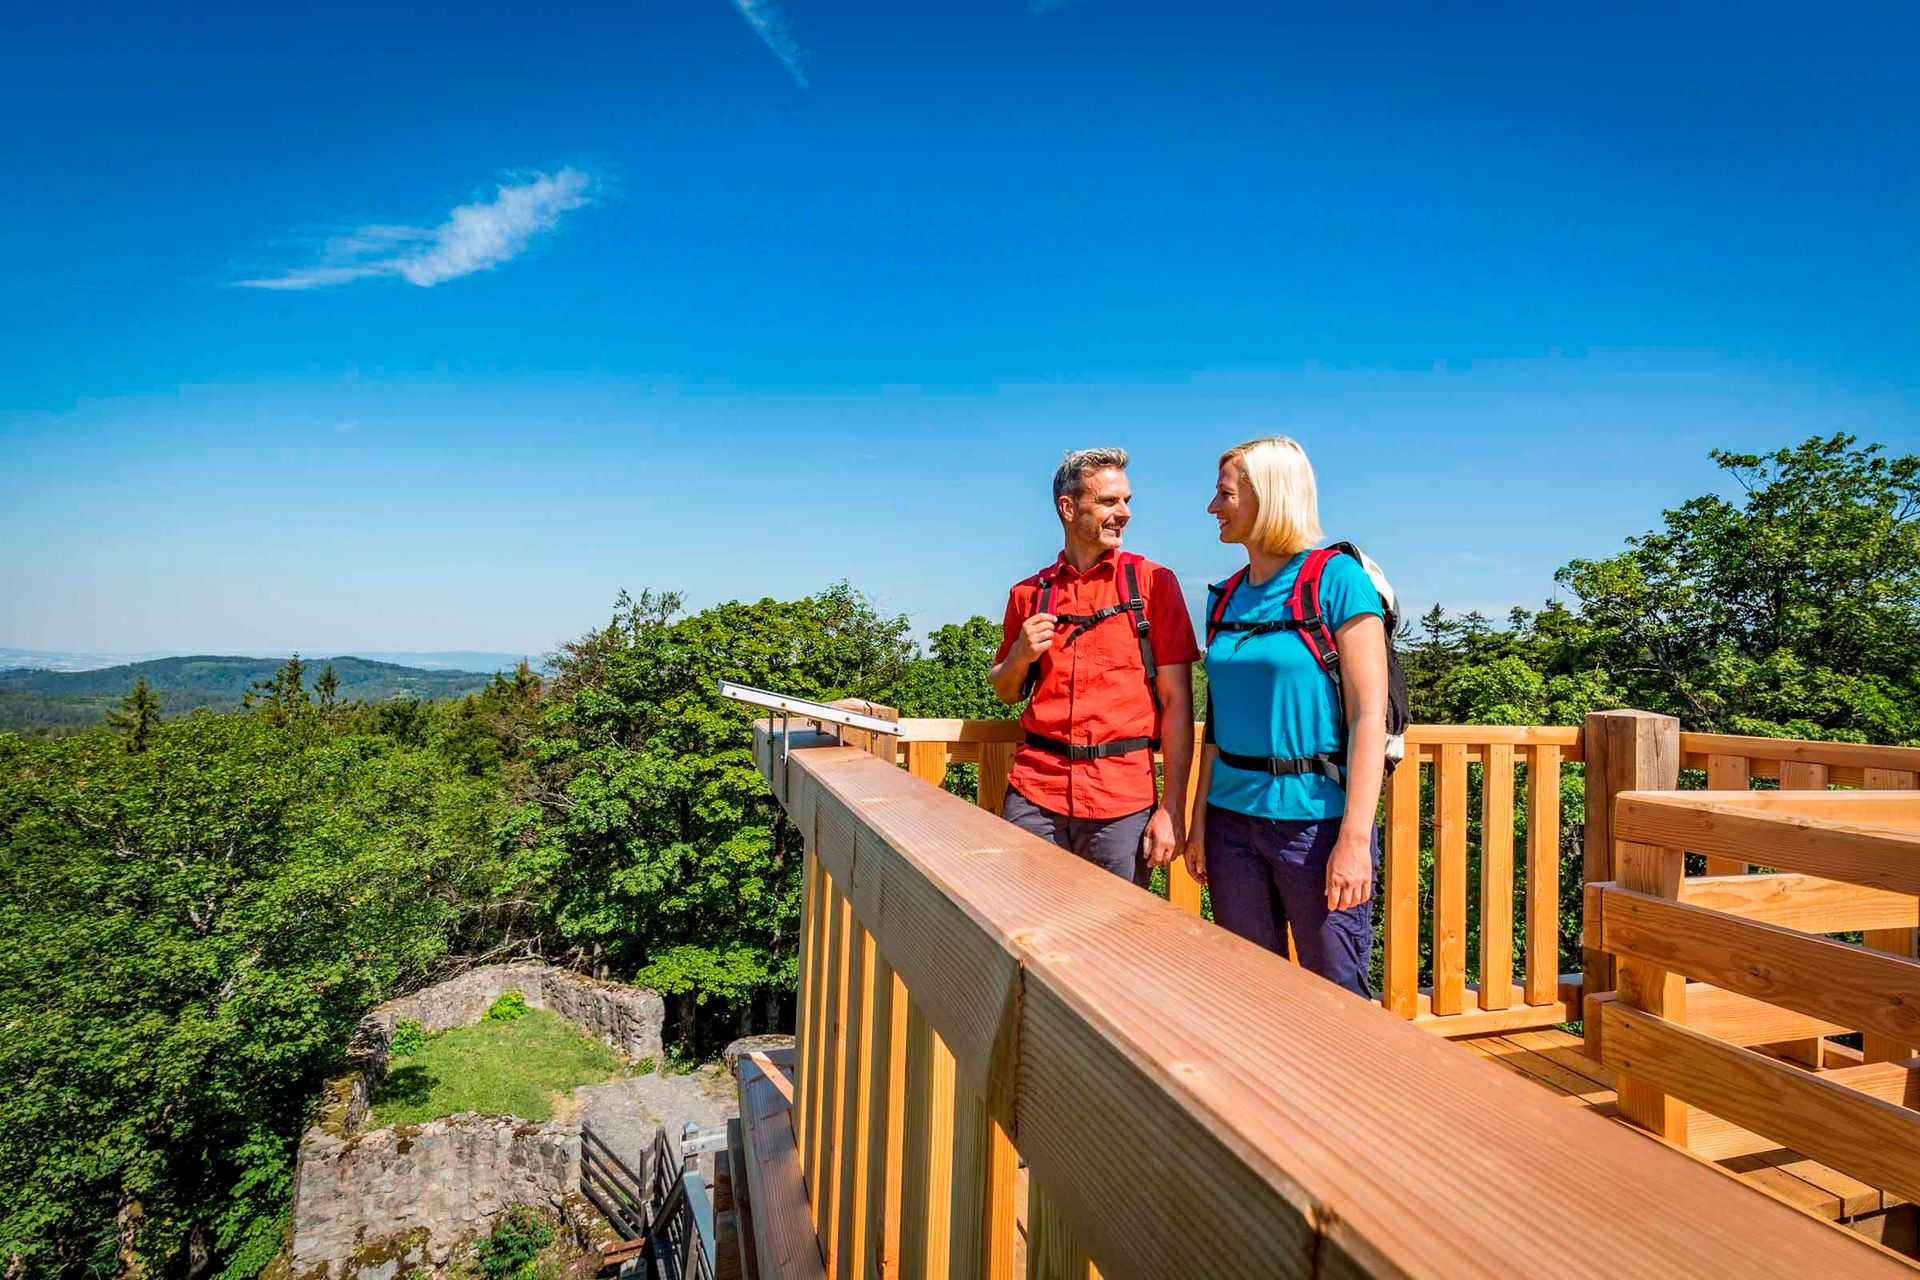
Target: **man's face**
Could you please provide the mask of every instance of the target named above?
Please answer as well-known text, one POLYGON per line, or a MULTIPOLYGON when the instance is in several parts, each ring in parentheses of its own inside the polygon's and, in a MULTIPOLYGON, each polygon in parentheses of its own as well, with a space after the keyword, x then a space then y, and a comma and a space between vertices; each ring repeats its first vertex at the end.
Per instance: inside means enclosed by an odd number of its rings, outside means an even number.
POLYGON ((1058 500, 1059 513, 1067 526, 1068 539, 1084 546, 1097 546, 1106 551, 1121 547, 1125 528, 1130 519, 1130 489, 1125 472, 1117 468, 1106 468, 1088 474, 1078 495, 1065 496, 1058 500))

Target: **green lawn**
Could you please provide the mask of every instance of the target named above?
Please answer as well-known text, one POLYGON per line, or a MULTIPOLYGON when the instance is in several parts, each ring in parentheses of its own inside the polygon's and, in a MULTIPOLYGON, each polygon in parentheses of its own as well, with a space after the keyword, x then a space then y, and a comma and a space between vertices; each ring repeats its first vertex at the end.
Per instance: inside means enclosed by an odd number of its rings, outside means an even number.
POLYGON ((476 1024, 430 1035, 418 1053, 393 1060, 387 1082, 373 1100, 368 1127, 421 1122, 466 1111, 544 1121, 553 1117, 553 1097, 580 1085, 608 1081, 621 1067, 613 1050, 569 1023, 543 1010, 532 1010, 512 1022, 476 1024))

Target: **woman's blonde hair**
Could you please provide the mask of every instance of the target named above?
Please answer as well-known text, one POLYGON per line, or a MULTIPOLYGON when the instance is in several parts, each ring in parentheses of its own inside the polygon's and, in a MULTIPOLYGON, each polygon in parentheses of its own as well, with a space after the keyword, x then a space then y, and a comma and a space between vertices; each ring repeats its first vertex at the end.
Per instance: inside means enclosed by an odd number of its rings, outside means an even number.
POLYGON ((1221 454, 1219 466, 1237 462, 1256 498, 1257 510, 1251 541, 1268 554, 1291 556, 1314 545, 1324 537, 1317 506, 1317 485, 1313 469, 1302 447, 1289 437, 1270 437, 1245 442, 1221 454))

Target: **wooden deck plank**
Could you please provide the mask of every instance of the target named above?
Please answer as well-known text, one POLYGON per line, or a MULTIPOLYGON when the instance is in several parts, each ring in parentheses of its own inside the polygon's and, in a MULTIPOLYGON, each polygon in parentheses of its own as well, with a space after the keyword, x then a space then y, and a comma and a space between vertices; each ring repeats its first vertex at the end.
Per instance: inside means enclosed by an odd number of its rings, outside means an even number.
MULTIPOLYGON (((1899 1196, 1884 1197, 1877 1189, 1768 1140, 1743 1133, 1749 1148, 1711 1161, 1730 1174, 1802 1210, 1831 1221, 1877 1211, 1885 1204, 1900 1204, 1899 1196)), ((1485 1037, 1455 1042, 1480 1057, 1585 1106, 1617 1118, 1610 1071, 1584 1055, 1580 1039, 1556 1030, 1485 1037)), ((1690 1121, 1690 1129, 1721 1128, 1733 1131, 1731 1126, 1698 1112, 1690 1121)))

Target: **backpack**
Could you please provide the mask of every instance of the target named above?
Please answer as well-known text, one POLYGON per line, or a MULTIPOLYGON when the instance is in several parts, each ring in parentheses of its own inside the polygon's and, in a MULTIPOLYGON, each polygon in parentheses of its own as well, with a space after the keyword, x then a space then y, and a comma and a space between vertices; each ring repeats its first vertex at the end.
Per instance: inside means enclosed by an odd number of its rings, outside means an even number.
MULTIPOLYGON (((1405 731, 1410 715, 1406 685, 1394 641, 1400 620, 1395 592, 1384 573, 1375 562, 1350 541, 1309 552, 1295 582, 1289 604, 1289 619, 1271 622, 1224 622, 1227 603, 1249 572, 1244 567, 1220 584, 1209 587, 1210 601, 1207 628, 1208 646, 1220 632, 1254 635, 1291 631, 1298 633, 1325 674, 1334 684, 1343 738, 1346 730, 1344 691, 1336 636, 1320 614, 1320 587, 1327 564, 1338 555, 1351 555, 1362 567, 1381 598, 1386 632, 1388 671, 1385 771, 1389 776, 1405 756, 1405 731)), ((1292 759, 1250 757, 1219 750, 1219 758, 1233 767, 1280 776, 1303 773, 1324 776, 1345 786, 1345 741, 1339 753, 1292 759)), ((1205 742, 1214 744, 1210 688, 1205 742)))
MULTIPOLYGON (((1126 597, 1089 615, 1055 614, 1056 621, 1076 627, 1075 637, 1112 617, 1131 613, 1148 691, 1154 708, 1156 731, 1161 713, 1156 685, 1157 667, 1150 640, 1150 625, 1139 588, 1137 568, 1143 557, 1122 552, 1116 565, 1125 582, 1126 597)), ((1026 745, 1072 760, 1089 760, 1160 748, 1158 736, 1094 744, 1074 744, 1027 732, 1026 745)), ((1036 614, 1050 613, 1054 589, 1053 571, 1049 568, 1040 576, 1036 614)), ((1041 678, 1041 662, 1049 656, 1043 654, 1030 665, 1022 684, 1021 697, 1030 700, 1041 678)))

